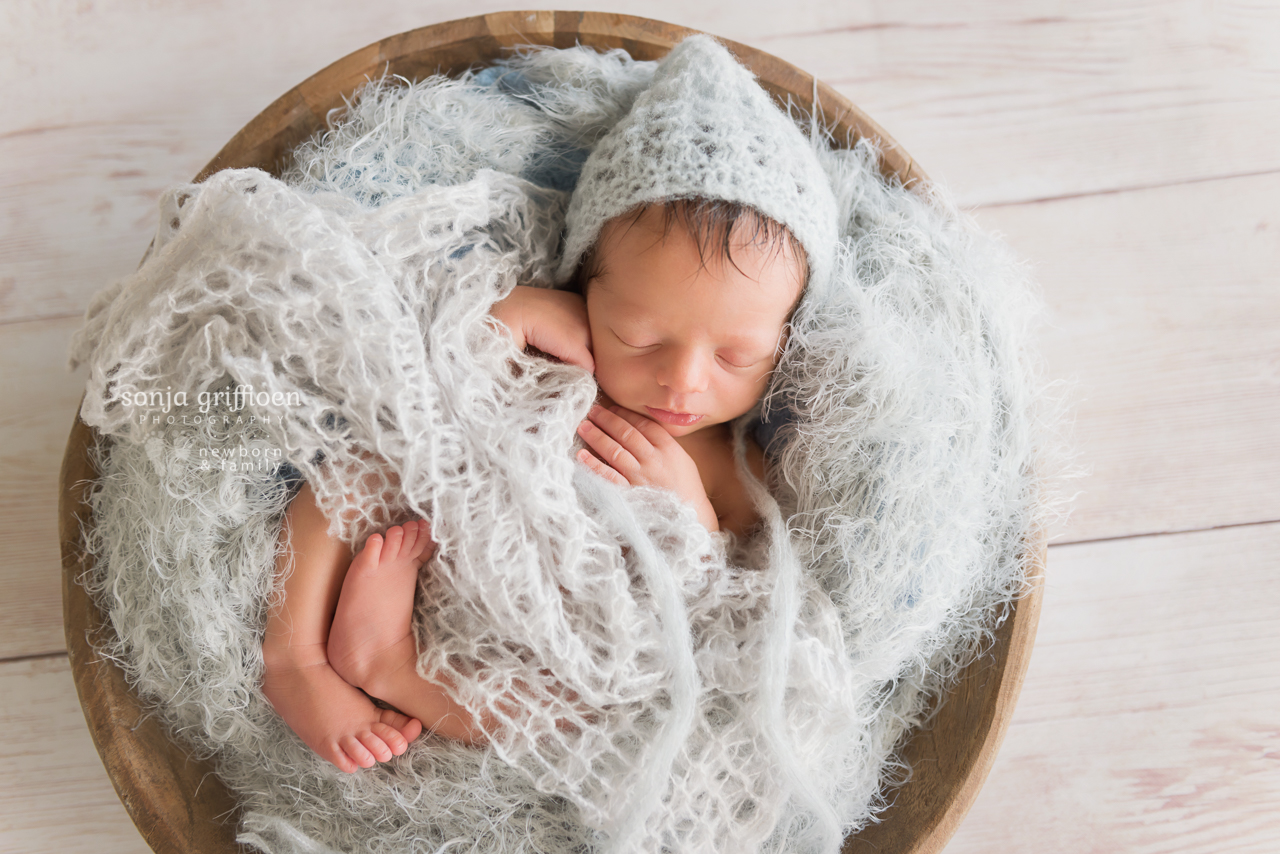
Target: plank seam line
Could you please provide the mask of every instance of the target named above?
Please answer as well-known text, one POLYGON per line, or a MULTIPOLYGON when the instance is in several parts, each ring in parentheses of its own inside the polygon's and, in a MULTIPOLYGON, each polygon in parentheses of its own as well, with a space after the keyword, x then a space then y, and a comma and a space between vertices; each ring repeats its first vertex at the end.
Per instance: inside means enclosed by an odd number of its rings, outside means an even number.
POLYGON ((1154 183, 1107 189, 1025 199, 983 203, 973 206, 973 210, 980 210, 1076 199, 1130 193, 1220 181, 1227 181, 1245 178, 1264 177, 1280 174, 1280 169, 1267 169, 1256 171, 1207 176, 1176 181, 1154 183))
POLYGON ((1158 537, 1242 528, 1267 526, 1280 523, 1280 519, 1270 519, 1193 528, 1138 533, 1050 543, 1050 548, 1086 544, 1111 542, 1123 540, 1158 537))
POLYGON ((851 33, 897 30, 942 31, 973 29, 985 26, 993 28, 1004 27, 1038 26, 1071 23, 1071 18, 1064 16, 1042 16, 1007 20, 997 20, 978 23, 964 20, 927 22, 903 21, 891 21, 860 23, 815 30, 798 31, 774 34, 764 34, 753 37, 753 42, 764 42, 787 38, 810 38, 851 33))
POLYGON ((0 665, 11 664, 67 657, 67 652, 63 650, 55 652, 39 653, 0 658, 0 665))
POLYGON ((48 133, 54 133, 68 130, 89 128, 105 126, 112 122, 100 120, 96 121, 60 123, 21 128, 9 131, 0 132, 0 143, 23 137, 36 136, 48 133))
POLYGON ((85 313, 82 309, 82 311, 57 313, 55 314, 24 316, 13 318, 0 318, 0 326, 12 325, 22 323, 32 323, 73 318, 83 318, 85 313))

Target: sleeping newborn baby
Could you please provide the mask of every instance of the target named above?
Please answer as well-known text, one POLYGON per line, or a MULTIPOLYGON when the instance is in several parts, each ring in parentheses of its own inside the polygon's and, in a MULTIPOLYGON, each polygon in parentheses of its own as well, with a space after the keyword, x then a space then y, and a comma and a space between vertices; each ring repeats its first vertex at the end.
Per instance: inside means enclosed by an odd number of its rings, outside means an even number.
MULTIPOLYGON (((531 347, 595 373, 601 397, 577 431, 585 446, 576 453, 580 463, 621 487, 646 486, 672 490, 709 530, 746 535, 758 520, 735 459, 730 423, 751 411, 762 397, 785 341, 787 323, 804 293, 826 285, 836 240, 836 204, 809 142, 726 50, 708 37, 697 36, 674 48, 625 118, 598 143, 583 168, 568 214, 565 250, 557 277, 578 291, 517 287, 491 310, 519 348, 531 347)), ((433 550, 428 522, 412 521, 370 537, 357 555, 328 534, 329 524, 305 484, 287 511, 282 536, 288 538, 278 566, 283 590, 270 613, 263 644, 265 696, 308 746, 346 772, 400 755, 424 728, 471 744, 487 729, 449 695, 448 685, 420 677, 411 623, 417 573, 433 550), (376 697, 402 711, 380 709, 369 697, 376 697)), ((748 438, 744 461, 752 477, 763 477, 764 453, 748 438)))

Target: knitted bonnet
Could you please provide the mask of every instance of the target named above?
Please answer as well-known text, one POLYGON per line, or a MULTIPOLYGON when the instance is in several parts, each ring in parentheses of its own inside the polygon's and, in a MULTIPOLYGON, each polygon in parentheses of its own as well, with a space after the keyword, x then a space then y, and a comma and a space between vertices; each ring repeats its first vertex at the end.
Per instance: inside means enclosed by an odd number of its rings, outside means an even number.
POLYGON ((746 204, 789 229, 807 251, 810 269, 809 296, 826 289, 837 241, 837 205, 827 178, 806 136, 719 42, 704 34, 684 39, 659 63, 650 86, 637 97, 631 109, 595 146, 584 165, 567 214, 566 241, 556 280, 566 282, 607 221, 644 204, 696 197, 746 204))

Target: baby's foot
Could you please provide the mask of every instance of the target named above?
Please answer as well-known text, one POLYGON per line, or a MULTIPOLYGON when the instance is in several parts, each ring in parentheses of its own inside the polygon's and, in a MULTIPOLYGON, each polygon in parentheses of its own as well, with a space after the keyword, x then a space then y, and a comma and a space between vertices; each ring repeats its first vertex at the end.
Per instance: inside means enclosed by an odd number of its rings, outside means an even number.
POLYGON ((342 679, 328 663, 322 646, 316 645, 287 647, 267 641, 263 646, 266 664, 263 686, 264 694, 284 720, 313 751, 345 772, 352 773, 359 767, 367 768, 405 752, 409 743, 421 733, 421 722, 394 711, 378 709, 363 693, 342 679))
POLYGON ((370 691, 374 673, 411 665, 410 659, 416 662, 416 648, 411 633, 412 612, 419 569, 435 550, 427 522, 416 521, 390 528, 384 536, 372 535, 352 561, 345 578, 328 641, 329 658, 338 674, 352 684, 370 691))

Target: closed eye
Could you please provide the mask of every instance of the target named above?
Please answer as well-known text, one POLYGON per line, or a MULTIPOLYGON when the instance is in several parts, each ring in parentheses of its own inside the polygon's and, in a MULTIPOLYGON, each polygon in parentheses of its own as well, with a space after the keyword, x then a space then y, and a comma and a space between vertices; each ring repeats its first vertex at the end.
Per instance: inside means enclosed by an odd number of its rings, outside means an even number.
POLYGON ((765 360, 761 359, 752 360, 750 357, 744 357, 734 353, 732 357, 717 354, 717 359, 723 364, 731 368, 746 369, 755 367, 765 360))
POLYGON ((650 349, 658 345, 656 343, 650 344, 635 344, 625 339, 615 331, 611 329, 611 331, 618 342, 629 348, 639 350, 650 349))

